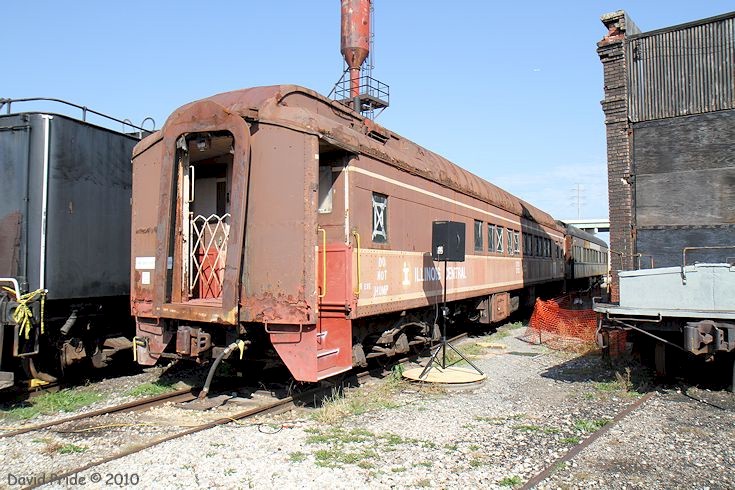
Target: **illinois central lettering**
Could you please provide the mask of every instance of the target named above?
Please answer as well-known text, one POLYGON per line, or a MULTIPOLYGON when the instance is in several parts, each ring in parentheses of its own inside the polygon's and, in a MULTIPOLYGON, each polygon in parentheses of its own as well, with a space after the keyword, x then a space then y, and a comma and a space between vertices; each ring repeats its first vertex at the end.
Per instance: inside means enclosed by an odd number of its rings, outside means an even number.
MULTIPOLYGON (((437 267, 426 267, 422 268, 418 267, 414 269, 415 282, 422 282, 441 281, 444 272, 437 267)), ((464 266, 458 267, 447 267, 446 276, 447 274, 447 280, 453 280, 466 279, 467 277, 466 271, 464 266)))

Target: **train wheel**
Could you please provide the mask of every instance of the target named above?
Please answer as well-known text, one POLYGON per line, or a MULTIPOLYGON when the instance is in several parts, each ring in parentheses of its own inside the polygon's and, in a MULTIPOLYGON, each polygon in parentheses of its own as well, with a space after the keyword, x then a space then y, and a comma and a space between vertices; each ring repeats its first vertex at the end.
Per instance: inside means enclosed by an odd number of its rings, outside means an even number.
POLYGON ((25 373, 30 380, 35 379, 49 383, 53 383, 57 381, 57 378, 49 374, 37 370, 33 359, 29 357, 24 357, 26 358, 22 358, 22 366, 25 373))
POLYGON ((662 342, 656 342, 654 350, 654 359, 655 365, 656 375, 660 377, 665 377, 667 373, 666 366, 666 345, 662 342))

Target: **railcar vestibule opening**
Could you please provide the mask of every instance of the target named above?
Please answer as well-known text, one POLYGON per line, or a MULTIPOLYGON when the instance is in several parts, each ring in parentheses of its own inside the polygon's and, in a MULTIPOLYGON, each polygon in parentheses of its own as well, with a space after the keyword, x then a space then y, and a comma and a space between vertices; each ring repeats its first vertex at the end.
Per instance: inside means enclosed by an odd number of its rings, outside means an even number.
POLYGON ((174 282, 180 284, 182 301, 221 299, 227 247, 230 230, 230 199, 235 138, 227 131, 186 133, 177 140, 174 180, 177 184, 173 199, 172 234, 170 238, 169 257, 180 256, 180 276, 169 267, 168 292, 170 297, 174 282), (177 236, 181 241, 176 244, 177 236), (181 277, 180 282, 175 279, 181 277))

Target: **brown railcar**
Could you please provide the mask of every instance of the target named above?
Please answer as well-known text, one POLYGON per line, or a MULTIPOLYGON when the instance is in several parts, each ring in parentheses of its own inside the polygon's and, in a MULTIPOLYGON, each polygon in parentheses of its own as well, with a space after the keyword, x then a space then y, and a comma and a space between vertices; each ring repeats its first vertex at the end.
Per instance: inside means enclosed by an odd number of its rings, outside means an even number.
POLYGON ((517 307, 521 296, 541 285, 561 282, 565 276, 565 227, 545 213, 429 151, 313 91, 295 86, 269 86, 221 94, 186 105, 173 113, 161 130, 140 143, 133 154, 133 188, 131 306, 137 325, 136 349, 139 362, 151 365, 162 357, 209 358, 240 338, 251 341, 250 352, 257 356, 266 338, 297 380, 314 381, 343 372, 371 357, 407 352, 411 345, 436 339, 435 316, 442 289, 443 269, 431 259, 431 225, 434 220, 462 221, 467 227, 466 262, 447 264, 448 297, 456 313, 486 324, 504 319, 517 307))

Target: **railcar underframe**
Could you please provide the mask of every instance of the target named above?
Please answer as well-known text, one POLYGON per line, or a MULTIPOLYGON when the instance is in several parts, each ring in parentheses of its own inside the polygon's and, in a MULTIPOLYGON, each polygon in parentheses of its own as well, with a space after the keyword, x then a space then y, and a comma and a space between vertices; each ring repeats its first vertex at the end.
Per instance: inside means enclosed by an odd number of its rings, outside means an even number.
POLYGON ((630 331, 639 338, 646 339, 654 346, 654 364, 659 375, 666 375, 671 362, 667 361, 667 352, 681 352, 710 361, 723 360, 729 355, 732 366, 732 382, 735 383, 735 302, 731 294, 735 286, 735 267, 729 263, 698 263, 687 265, 685 252, 682 266, 620 272, 620 300, 618 304, 596 304, 594 308, 599 314, 600 342, 603 347, 607 345, 606 337, 608 332, 618 330, 630 331))

